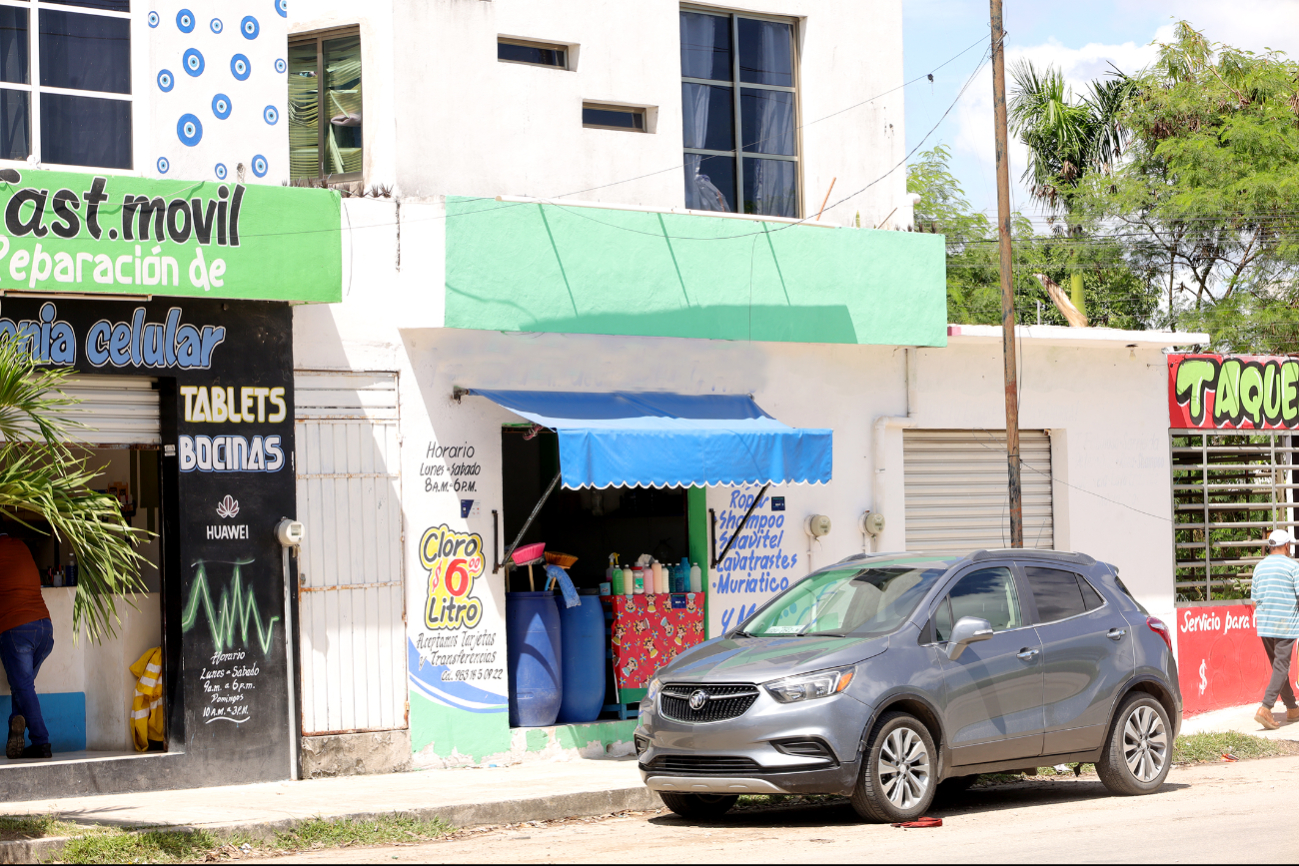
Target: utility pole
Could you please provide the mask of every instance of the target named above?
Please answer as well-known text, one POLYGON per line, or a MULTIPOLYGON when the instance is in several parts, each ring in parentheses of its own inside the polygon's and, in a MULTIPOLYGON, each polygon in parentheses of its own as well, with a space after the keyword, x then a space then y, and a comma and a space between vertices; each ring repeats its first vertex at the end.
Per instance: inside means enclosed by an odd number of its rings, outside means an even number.
POLYGON ((1002 311, 1009 505, 1012 548, 1023 548, 1023 515, 1018 420, 1018 399, 1015 332, 1016 316, 1013 285, 1009 181, 1007 113, 1004 59, 1004 36, 1002 0, 990 0, 995 133, 996 139, 998 218, 1002 311))

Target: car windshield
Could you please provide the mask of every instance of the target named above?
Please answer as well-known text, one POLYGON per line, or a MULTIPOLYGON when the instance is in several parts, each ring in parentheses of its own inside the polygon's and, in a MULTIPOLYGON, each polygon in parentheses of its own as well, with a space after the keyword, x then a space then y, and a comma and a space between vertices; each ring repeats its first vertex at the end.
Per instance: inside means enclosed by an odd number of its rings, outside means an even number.
POLYGON ((897 629, 910 615, 931 587, 948 569, 947 564, 931 561, 886 563, 837 569, 813 575, 790 588, 743 625, 743 634, 756 637, 807 635, 866 636, 887 634, 897 629))

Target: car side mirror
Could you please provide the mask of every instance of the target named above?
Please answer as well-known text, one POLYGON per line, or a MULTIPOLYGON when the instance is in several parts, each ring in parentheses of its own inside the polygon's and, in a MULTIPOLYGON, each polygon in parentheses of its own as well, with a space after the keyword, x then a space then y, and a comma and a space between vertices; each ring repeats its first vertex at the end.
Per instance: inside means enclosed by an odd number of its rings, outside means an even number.
POLYGON ((960 619, 953 628, 947 647, 947 655, 950 660, 956 660, 968 645, 990 639, 994 635, 994 631, 989 621, 985 619, 967 616, 960 619))

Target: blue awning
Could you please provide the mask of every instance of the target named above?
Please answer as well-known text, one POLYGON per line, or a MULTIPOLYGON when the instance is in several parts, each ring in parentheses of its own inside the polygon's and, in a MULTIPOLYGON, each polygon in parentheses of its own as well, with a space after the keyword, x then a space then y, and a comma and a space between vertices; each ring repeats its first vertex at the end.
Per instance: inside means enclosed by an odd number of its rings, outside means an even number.
POLYGON ((811 483, 829 483, 832 470, 832 431, 790 428, 769 416, 749 397, 740 395, 683 395, 668 393, 598 393, 479 390, 460 392, 481 395, 535 423, 558 432, 562 484, 567 488, 626 486, 661 487, 811 483))

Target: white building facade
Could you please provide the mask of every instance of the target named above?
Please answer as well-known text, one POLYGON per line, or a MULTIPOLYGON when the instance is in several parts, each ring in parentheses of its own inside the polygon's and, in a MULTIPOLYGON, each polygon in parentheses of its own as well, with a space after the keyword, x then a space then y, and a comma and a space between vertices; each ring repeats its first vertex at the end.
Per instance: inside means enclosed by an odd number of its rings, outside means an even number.
MULTIPOLYGON (((343 302, 294 307, 298 515, 308 528, 298 570, 303 772, 312 775, 627 752, 639 682, 676 651, 650 627, 637 675, 622 680, 615 660, 600 723, 513 727, 507 594, 526 591, 526 571, 494 570, 556 470, 545 430, 476 391, 747 397, 785 426, 832 432, 832 478, 827 484, 705 485, 661 493, 628 483, 610 493, 560 487, 526 538, 579 556, 573 581, 592 590, 605 577, 606 553, 700 563, 699 638, 720 634, 777 591, 812 570, 863 550, 969 551, 1006 544, 1004 410, 999 330, 947 326, 943 239, 904 231, 913 217, 905 186, 900 2, 606 3, 593 0, 440 0, 436 2, 297 0, 289 10, 289 149, 293 183, 338 185, 359 195, 343 199, 343 302), (763 494, 730 554, 715 563, 757 493, 763 494), (829 517, 830 533, 813 539, 802 528, 809 515, 829 517), (612 525, 621 518, 645 533, 643 544, 612 525), (591 531, 564 535, 564 518, 591 531)), ((1173 590, 1164 350, 1196 341, 1192 335, 1022 328, 1021 397, 1029 545, 1083 551, 1114 564, 1151 613, 1172 620, 1173 590)))

